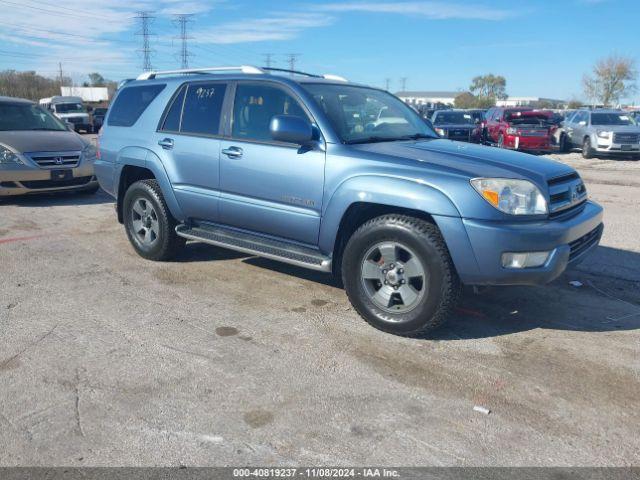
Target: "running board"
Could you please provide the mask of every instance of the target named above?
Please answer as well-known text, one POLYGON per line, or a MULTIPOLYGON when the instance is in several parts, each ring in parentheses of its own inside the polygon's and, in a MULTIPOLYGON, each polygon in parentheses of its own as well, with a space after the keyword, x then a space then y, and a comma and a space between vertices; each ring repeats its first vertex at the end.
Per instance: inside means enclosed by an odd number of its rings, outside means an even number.
POLYGON ((184 238, 213 245, 294 265, 322 272, 331 272, 332 266, 331 259, 321 254, 315 250, 290 243, 227 228, 217 225, 204 224, 189 226, 182 224, 177 226, 175 230, 178 235, 184 238))

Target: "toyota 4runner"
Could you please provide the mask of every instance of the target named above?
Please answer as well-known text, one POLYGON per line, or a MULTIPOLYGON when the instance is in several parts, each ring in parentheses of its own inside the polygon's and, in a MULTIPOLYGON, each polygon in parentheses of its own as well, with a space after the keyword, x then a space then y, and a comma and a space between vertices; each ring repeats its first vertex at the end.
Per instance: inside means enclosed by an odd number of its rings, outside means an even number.
POLYGON ((137 253, 150 260, 169 260, 187 240, 198 241, 341 276, 347 294, 357 312, 372 325, 384 331, 407 336, 421 336, 445 320, 458 299, 461 285, 545 284, 556 278, 571 264, 579 261, 598 244, 603 228, 601 207, 589 200, 581 177, 567 165, 521 153, 441 139, 413 110, 388 92, 351 83, 332 74, 322 76, 246 66, 146 73, 119 89, 99 138, 100 156, 95 165, 101 186, 116 198, 117 215, 137 253))

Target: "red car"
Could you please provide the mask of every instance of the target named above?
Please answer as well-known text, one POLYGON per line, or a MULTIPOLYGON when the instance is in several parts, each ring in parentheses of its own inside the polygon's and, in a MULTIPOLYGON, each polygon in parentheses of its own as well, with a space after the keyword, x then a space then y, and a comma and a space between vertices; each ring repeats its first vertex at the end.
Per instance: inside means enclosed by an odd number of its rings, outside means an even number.
POLYGON ((517 150, 540 152, 545 152, 553 150, 555 144, 553 134, 556 127, 553 120, 553 112, 524 107, 493 107, 487 113, 483 134, 486 143, 494 144, 499 147, 517 150))

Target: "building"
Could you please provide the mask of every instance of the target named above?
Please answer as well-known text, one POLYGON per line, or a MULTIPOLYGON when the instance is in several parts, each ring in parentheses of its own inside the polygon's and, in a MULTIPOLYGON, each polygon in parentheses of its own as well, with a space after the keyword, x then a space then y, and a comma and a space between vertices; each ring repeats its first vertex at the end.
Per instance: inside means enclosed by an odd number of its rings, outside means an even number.
POLYGON ((524 106, 531 107, 544 107, 559 108, 564 106, 567 102, 563 100, 539 97, 518 97, 510 96, 506 99, 496 101, 496 106, 501 107, 520 107, 524 106))
POLYGON ((85 102, 104 102, 109 100, 108 87, 71 87, 61 86, 61 92, 62 96, 73 96, 80 97, 85 102))
POLYGON ((465 92, 455 91, 456 92, 448 91, 401 91, 394 94, 399 98, 406 103, 413 105, 431 105, 436 104, 453 105, 456 96, 457 96, 465 92))

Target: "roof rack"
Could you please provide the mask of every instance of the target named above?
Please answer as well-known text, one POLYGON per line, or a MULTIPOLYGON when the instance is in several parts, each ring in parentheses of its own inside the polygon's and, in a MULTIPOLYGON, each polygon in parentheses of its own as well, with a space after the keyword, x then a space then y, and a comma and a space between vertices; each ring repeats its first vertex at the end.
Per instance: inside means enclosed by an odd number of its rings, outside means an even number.
POLYGON ((159 71, 151 71, 145 72, 138 76, 136 80, 144 80, 153 79, 160 75, 191 74, 214 72, 232 72, 237 71, 248 74, 263 74, 266 72, 262 69, 254 66, 243 65, 241 66, 209 67, 207 68, 182 69, 159 71))
POLYGON ((154 79, 158 76, 163 75, 191 74, 225 72, 239 72, 247 74, 265 74, 271 72, 279 72, 288 73, 316 78, 323 78, 329 80, 344 82, 349 81, 345 78, 337 75, 328 74, 320 75, 294 70, 271 67, 259 67, 247 65, 235 66, 213 67, 157 71, 150 71, 140 74, 136 80, 145 80, 154 79))

